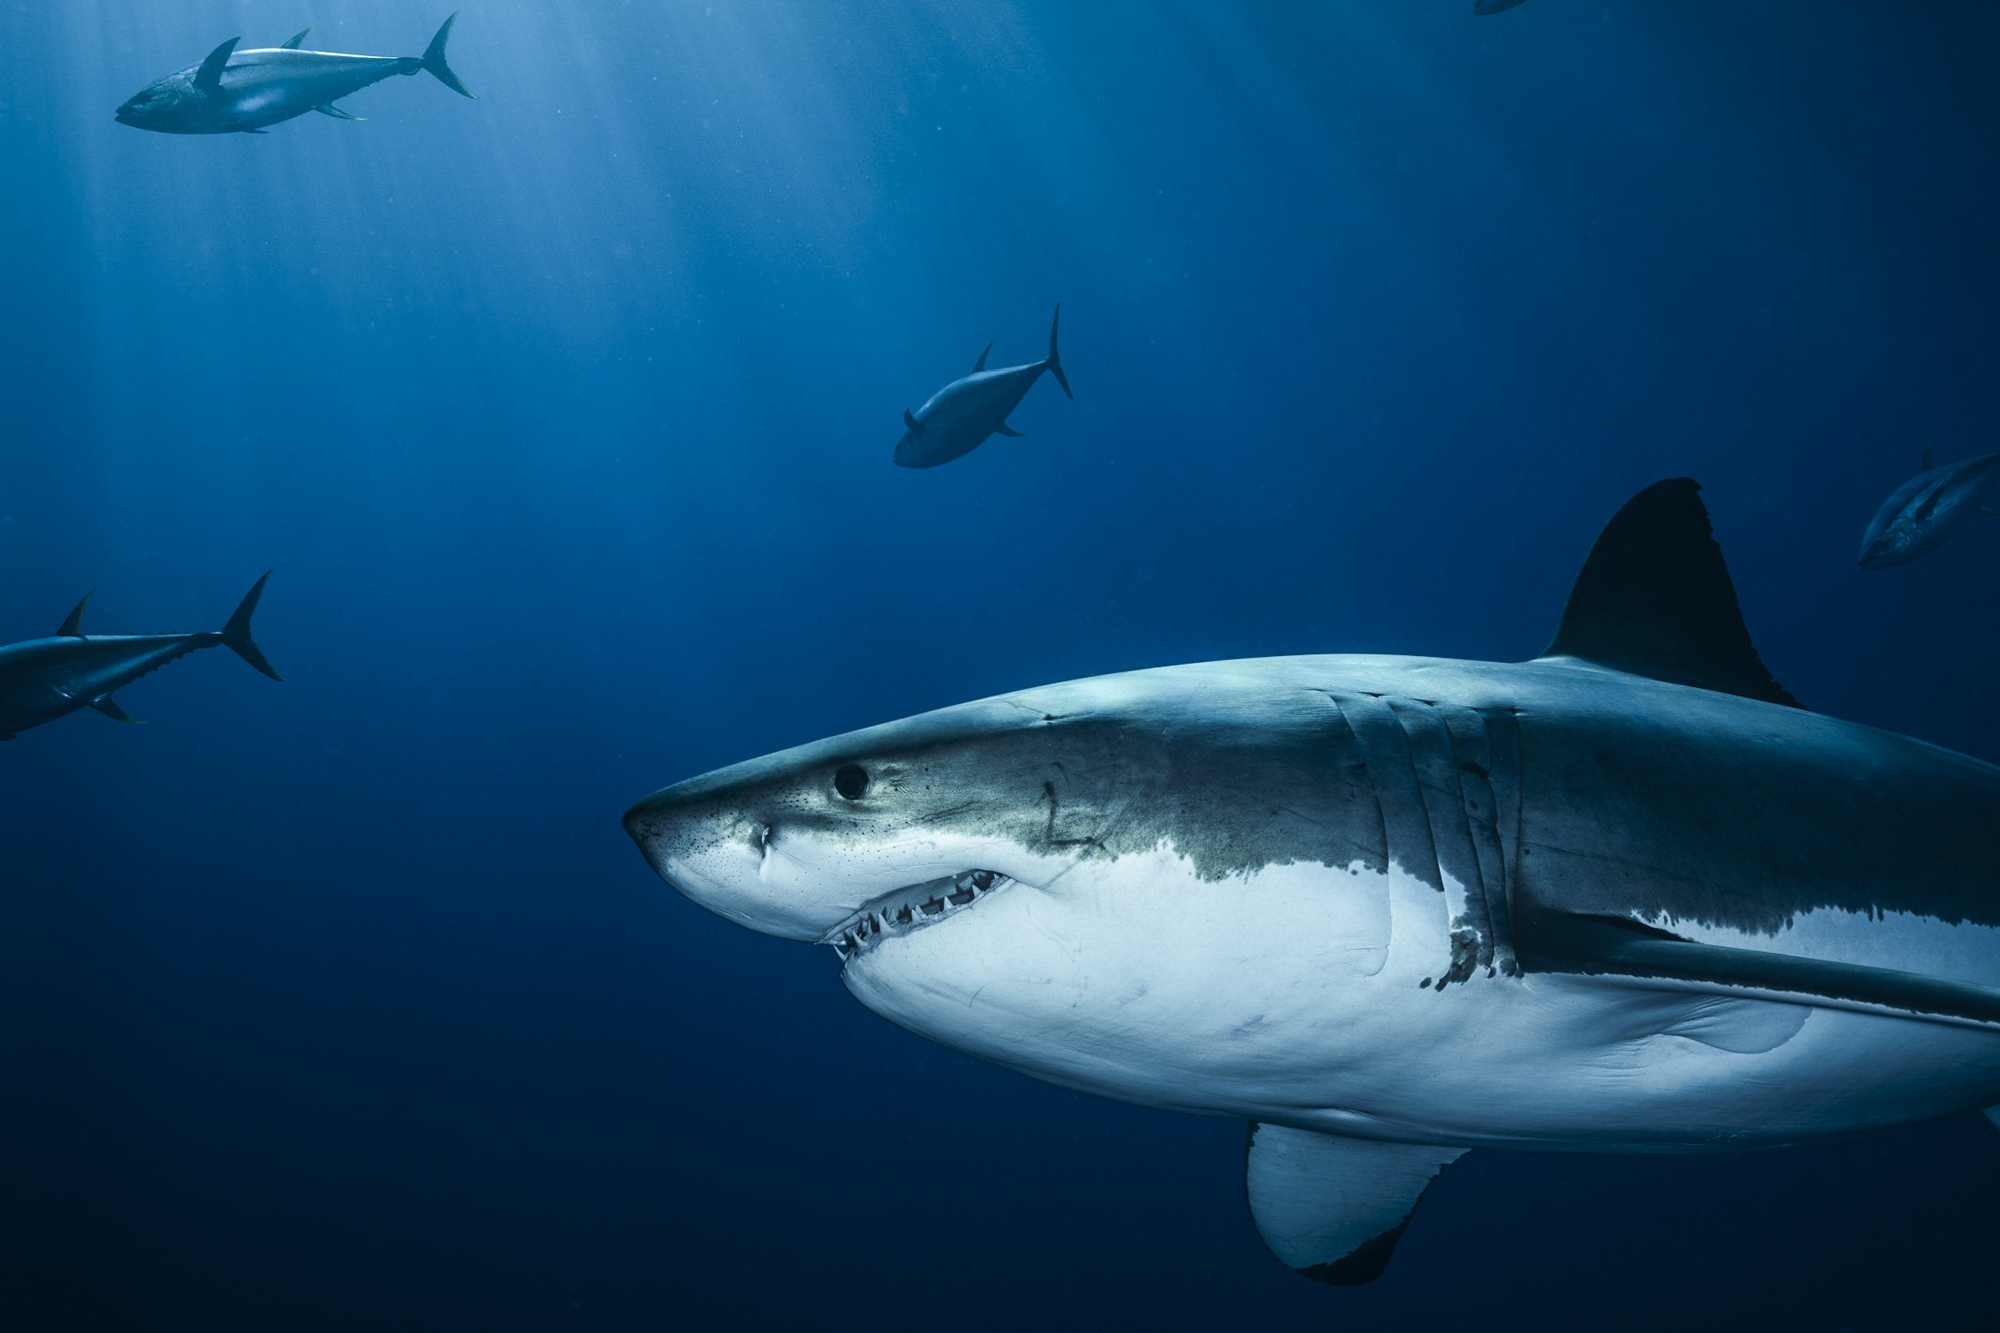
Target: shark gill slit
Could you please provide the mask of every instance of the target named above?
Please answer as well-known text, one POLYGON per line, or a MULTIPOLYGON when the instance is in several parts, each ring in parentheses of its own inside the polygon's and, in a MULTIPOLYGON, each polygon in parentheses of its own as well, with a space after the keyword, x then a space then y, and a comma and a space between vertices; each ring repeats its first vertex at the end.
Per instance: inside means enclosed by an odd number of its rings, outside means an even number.
POLYGON ((1517 726, 1510 711, 1490 715, 1469 707, 1433 704, 1419 700, 1327 691, 1326 696, 1352 735, 1378 809, 1387 859, 1446 895, 1450 954, 1434 984, 1438 993, 1477 974, 1520 976, 1512 940, 1513 849, 1518 845, 1519 794, 1517 726), (1463 903, 1451 904, 1447 883, 1462 889, 1463 903))

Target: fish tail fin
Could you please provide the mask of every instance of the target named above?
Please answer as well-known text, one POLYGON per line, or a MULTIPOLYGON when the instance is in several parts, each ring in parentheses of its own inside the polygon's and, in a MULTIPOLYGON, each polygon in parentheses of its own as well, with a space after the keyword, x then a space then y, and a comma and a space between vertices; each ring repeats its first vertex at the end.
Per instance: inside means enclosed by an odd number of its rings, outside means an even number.
POLYGON ((421 67, 430 73, 452 90, 468 98, 477 98, 464 85, 448 65, 445 54, 448 37, 457 16, 455 11, 441 26, 433 38, 421 60, 421 67))
POLYGON ((283 680, 252 640, 250 632, 250 619, 256 608, 271 571, 267 571, 244 597, 221 632, 221 640, 251 666, 274 680, 283 680))
POLYGON ((1073 400, 1073 396, 1060 362, 1058 350, 1058 336, 1060 308, 1057 304, 1052 322, 1048 355, 1045 365, 1053 374, 1066 396, 1073 400))

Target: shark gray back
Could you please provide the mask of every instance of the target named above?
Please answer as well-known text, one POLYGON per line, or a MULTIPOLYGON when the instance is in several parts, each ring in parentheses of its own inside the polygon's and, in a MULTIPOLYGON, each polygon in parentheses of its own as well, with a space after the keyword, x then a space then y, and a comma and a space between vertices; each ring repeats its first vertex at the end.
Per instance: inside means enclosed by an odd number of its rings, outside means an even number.
POLYGON ((445 19, 422 57, 370 57, 300 49, 310 27, 279 47, 238 51, 238 37, 218 45, 201 63, 167 76, 127 100, 114 114, 119 123, 160 132, 184 134, 262 133, 265 127, 315 110, 337 119, 360 120, 337 106, 337 100, 390 76, 428 72, 455 92, 474 97, 446 62, 446 44, 457 14, 445 19))
POLYGON ((1606 525, 1579 574, 1548 653, 1525 664, 1362 656, 1277 658, 1168 667, 1025 690, 821 741, 682 782, 634 805, 624 823, 659 874, 691 900, 752 929, 834 947, 847 989, 875 1012, 938 1042, 1059 1085, 1139 1104, 1251 1121, 1245 1183, 1259 1232, 1292 1268, 1339 1286, 1379 1274, 1432 1177, 1471 1147, 1690 1153, 1791 1143, 1933 1118, 2000 1103, 2000 891, 1988 845, 2000 815, 2000 768, 1928 744, 1808 712, 1776 681, 1753 648, 1695 483, 1680 478, 1647 488, 1606 525))

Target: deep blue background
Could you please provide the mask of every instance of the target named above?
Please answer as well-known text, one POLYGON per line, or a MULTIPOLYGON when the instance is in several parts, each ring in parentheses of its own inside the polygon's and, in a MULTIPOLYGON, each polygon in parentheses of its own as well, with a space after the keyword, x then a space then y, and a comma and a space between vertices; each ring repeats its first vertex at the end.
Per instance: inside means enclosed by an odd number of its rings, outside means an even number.
POLYGON ((85 589, 95 630, 216 627, 259 571, 276 566, 256 634, 288 684, 203 653, 123 693, 144 729, 77 715, 0 747, 0 1323, 10 1329, 1220 1326, 1896 1327, 1992 1319, 2000 1134, 1975 1116, 1868 1139, 1743 1157, 1645 1159, 1476 1153, 1444 1174, 1382 1282, 1342 1293, 1293 1278, 1262 1250, 1240 1199, 1241 1126, 1099 1103, 983 1066, 891 1028, 844 995, 832 955, 726 927, 654 880, 615 822, 626 803, 665 782, 782 746, 1005 689, 1123 668, 1263 653, 1384 650, 1518 660, 1539 651, 1597 526, 1656 477, 1699 477, 1765 660, 1810 705, 1995 758, 2000 521, 1886 574, 1853 568, 1862 523, 1930 446, 1944 459, 1995 447, 1999 14, 1987 0, 1541 0, 1477 21, 1462 0, 1227 5, 1036 0, 489 3, 465 11, 451 49, 474 103, 419 75, 354 95, 355 125, 309 116, 259 137, 168 138, 114 125, 115 104, 229 36, 395 55, 419 52, 443 13, 386 0, 97 2, 0 6, 0 642, 48 634, 85 589), (1013 418, 1024 432, 931 473, 890 467, 899 418, 997 338, 995 364, 1037 357, 1058 299, 1074 404, 1044 383, 1013 418))

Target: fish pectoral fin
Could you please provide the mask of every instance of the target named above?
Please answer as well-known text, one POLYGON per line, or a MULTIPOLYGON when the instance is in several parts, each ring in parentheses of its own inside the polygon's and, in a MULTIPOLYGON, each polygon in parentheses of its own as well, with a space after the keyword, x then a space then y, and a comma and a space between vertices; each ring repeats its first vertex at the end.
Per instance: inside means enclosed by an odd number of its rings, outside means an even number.
POLYGON ((219 45, 202 61, 195 74, 193 81, 195 87, 204 93, 219 91, 221 75, 241 37, 234 37, 219 45))
POLYGON ((1363 1140, 1252 1122, 1246 1149, 1246 1189, 1254 1224, 1275 1256, 1300 1274, 1331 1285, 1354 1286, 1371 1282, 1382 1273, 1425 1191, 1442 1168, 1468 1151, 1462 1148, 1363 1140))
POLYGON ((1023 433, 1011 428, 1004 420, 995 427, 996 433, 1009 437, 1018 438, 1022 437, 1023 433))
POLYGON ((333 118, 352 121, 359 121, 367 119, 346 112, 331 102, 313 107, 315 111, 333 118))
POLYGON ((297 50, 302 48, 302 42, 317 25, 311 25, 306 29, 299 32, 281 45, 280 49, 286 49, 297 50))
POLYGON ((239 131, 241 133, 262 135, 268 132, 262 129, 246 129, 239 131))
POLYGON ((91 702, 90 706, 104 715, 116 721, 134 724, 142 724, 140 720, 128 715, 109 694, 91 702))
POLYGON ((919 435, 924 432, 924 428, 907 408, 903 414, 903 419, 907 429, 914 435, 919 435))

